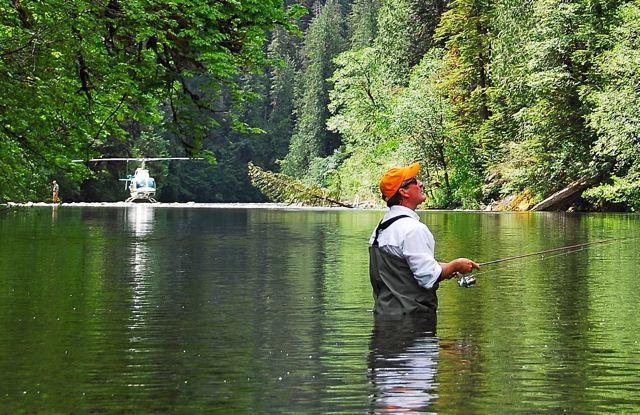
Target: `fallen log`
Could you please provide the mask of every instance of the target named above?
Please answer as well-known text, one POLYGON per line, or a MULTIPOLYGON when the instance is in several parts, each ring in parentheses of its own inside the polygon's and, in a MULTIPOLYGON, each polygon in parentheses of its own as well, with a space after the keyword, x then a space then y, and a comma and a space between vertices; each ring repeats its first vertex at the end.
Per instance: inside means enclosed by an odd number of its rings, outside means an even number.
POLYGON ((307 185, 300 181, 281 173, 276 173, 262 169, 251 162, 248 162, 248 174, 252 184, 255 187, 273 202, 292 204, 297 203, 309 206, 338 206, 350 208, 354 208, 354 206, 348 203, 340 201, 333 197, 330 191, 319 186, 307 185))
POLYGON ((585 190, 601 181, 602 177, 601 173, 593 176, 585 176, 573 182, 561 190, 554 193, 545 199, 533 206, 530 210, 532 211, 557 210, 568 202, 572 201, 572 199, 578 196, 585 190))

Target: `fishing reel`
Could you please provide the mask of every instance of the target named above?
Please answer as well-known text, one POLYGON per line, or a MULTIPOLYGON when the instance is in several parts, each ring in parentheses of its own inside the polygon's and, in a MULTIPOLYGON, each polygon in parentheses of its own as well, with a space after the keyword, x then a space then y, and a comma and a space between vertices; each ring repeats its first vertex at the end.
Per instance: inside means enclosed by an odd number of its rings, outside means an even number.
POLYGON ((460 277, 457 282, 460 287, 467 288, 475 286, 476 282, 476 278, 472 275, 465 275, 457 274, 461 276, 460 277))

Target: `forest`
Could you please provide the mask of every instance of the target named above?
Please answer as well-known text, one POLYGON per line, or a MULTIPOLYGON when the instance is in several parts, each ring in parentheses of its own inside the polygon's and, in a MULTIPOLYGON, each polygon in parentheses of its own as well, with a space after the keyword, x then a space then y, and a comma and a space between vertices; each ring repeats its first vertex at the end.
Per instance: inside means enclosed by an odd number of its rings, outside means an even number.
POLYGON ((132 165, 102 162, 72 163, 97 157, 201 157, 202 161, 157 162, 148 166, 158 183, 159 201, 232 202, 281 201, 283 193, 317 189, 330 198, 354 206, 382 206, 377 183, 385 169, 419 160, 429 208, 525 209, 576 182, 585 184, 569 203, 576 209, 635 211, 640 203, 640 2, 617 0, 333 0, 319 1, 243 0, 239 2, 194 0, 157 1, 153 0, 81 0, 32 2, 11 0, 0 4, 0 202, 49 200, 52 179, 59 181, 63 201, 116 201, 126 197, 118 179, 131 173, 132 165))

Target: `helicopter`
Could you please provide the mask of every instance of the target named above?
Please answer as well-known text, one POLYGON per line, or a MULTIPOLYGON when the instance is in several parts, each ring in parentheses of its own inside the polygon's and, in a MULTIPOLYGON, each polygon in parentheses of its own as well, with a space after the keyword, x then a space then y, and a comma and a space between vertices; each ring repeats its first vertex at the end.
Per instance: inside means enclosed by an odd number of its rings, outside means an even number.
POLYGON ((99 158, 84 160, 71 160, 75 163, 94 162, 101 162, 130 161, 137 161, 142 164, 136 169, 133 175, 128 175, 126 178, 118 180, 125 182, 125 189, 129 189, 130 195, 124 202, 131 202, 139 200, 146 201, 157 204, 157 200, 154 198, 156 193, 156 181, 149 175, 149 171, 145 167, 146 162, 173 160, 202 160, 202 158, 176 157, 160 157, 158 158, 99 158))

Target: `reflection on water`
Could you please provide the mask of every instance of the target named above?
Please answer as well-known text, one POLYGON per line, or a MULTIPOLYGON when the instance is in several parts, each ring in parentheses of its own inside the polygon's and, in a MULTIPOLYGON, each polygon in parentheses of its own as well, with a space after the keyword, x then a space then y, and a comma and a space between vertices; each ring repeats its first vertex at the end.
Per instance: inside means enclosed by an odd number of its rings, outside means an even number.
POLYGON ((148 204, 136 204, 125 209, 125 213, 128 225, 132 232, 136 236, 144 236, 148 234, 153 230, 154 222, 154 214, 155 210, 154 207, 148 204))
POLYGON ((58 206, 60 205, 54 204, 51 207, 51 223, 54 224, 55 224, 57 220, 58 206))
MULTIPOLYGON (((461 289, 451 280, 440 286, 437 337, 427 323, 406 320, 386 322, 372 316, 373 301, 368 274, 367 242, 383 211, 284 211, 264 209, 216 209, 166 208, 143 204, 116 208, 80 207, 29 208, 0 218, 0 413, 209 413, 213 414, 494 413, 640 413, 640 339, 640 295, 636 269, 638 250, 636 243, 603 244, 574 254, 521 263, 480 275, 475 289, 461 289)), ((640 227, 636 215, 492 214, 461 212, 420 212, 436 237, 438 258, 471 257, 481 262, 553 247, 638 234, 640 227)))
POLYGON ((126 220, 133 238, 131 246, 132 252, 131 258, 132 278, 131 287, 132 293, 131 304, 132 308, 129 327, 131 331, 130 342, 132 343, 130 351, 134 353, 137 352, 136 345, 142 336, 136 330, 145 327, 145 319, 149 302, 147 296, 149 284, 148 279, 153 277, 148 268, 148 264, 152 257, 147 241, 144 237, 152 232, 154 224, 154 214, 155 210, 152 205, 144 204, 137 204, 127 208, 125 212, 126 220))
POLYGON ((371 413, 428 413, 430 403, 438 397, 436 378, 438 367, 438 353, 439 343, 435 334, 436 320, 426 317, 401 316, 393 318, 376 316, 371 341, 369 363, 370 368, 369 377, 374 390, 372 396, 371 413))

